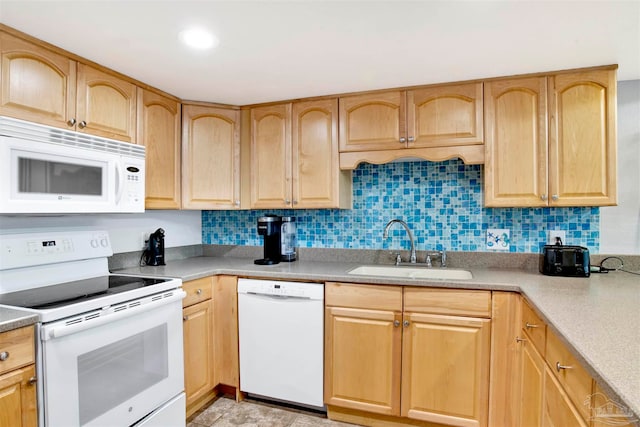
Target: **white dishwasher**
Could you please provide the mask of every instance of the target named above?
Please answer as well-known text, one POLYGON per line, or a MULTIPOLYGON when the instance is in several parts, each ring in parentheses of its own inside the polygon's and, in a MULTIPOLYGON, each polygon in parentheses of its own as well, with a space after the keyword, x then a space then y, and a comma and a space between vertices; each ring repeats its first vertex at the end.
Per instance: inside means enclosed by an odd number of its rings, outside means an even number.
POLYGON ((238 303, 240 370, 240 390, 254 396, 294 403, 323 410, 323 376, 324 284, 244 279, 238 279, 238 303))

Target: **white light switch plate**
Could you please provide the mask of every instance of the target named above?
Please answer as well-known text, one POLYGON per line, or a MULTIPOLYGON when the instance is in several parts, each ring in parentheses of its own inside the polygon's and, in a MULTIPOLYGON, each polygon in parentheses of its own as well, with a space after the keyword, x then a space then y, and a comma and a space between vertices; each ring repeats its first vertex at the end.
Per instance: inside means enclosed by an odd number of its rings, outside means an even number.
POLYGON ((486 236, 486 249, 491 250, 508 251, 510 247, 510 229, 488 229, 486 236))

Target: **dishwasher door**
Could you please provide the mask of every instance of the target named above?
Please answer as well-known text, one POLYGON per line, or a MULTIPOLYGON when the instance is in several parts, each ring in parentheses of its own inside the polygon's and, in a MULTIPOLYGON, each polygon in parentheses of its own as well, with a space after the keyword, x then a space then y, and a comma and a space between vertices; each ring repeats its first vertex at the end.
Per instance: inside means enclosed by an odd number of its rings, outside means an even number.
POLYGON ((239 279, 238 284, 239 347, 240 355, 240 390, 257 396, 294 403, 319 409, 324 407, 323 398, 324 284, 261 280, 239 279))

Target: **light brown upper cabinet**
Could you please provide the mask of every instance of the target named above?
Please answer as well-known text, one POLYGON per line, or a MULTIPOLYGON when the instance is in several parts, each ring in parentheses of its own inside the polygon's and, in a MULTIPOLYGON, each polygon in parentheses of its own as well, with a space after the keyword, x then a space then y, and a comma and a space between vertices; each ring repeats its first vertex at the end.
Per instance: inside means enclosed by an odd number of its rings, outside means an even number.
POLYGON ((351 206, 351 173, 339 170, 338 153, 337 116, 338 104, 336 99, 327 99, 274 105, 254 108, 251 111, 251 208, 346 208, 351 206))
POLYGON ((138 93, 138 128, 137 141, 146 147, 146 193, 145 208, 150 209, 179 209, 181 205, 181 160, 180 151, 181 104, 174 100, 151 91, 140 89, 138 93))
POLYGON ((436 86, 404 91, 395 91, 349 96, 340 98, 340 166, 345 169, 352 169, 360 162, 384 163, 401 157, 419 157, 430 160, 437 161, 459 156, 468 163, 482 163, 484 157, 483 142, 483 83, 470 83, 466 84, 436 86))
POLYGON ((182 172, 182 208, 187 209, 240 209, 240 113, 239 109, 222 108, 194 105, 183 105, 182 172))
POLYGON ((617 204, 616 175, 616 84, 615 69, 602 69, 586 72, 559 74, 546 77, 499 80, 485 84, 486 151, 485 156, 485 205, 494 207, 549 206, 604 206, 617 204))
POLYGON ((89 66, 82 64, 30 42, 2 33, 0 37, 2 56, 2 91, 0 109, 0 114, 53 126, 64 128, 129 142, 135 142, 136 128, 136 86, 115 76, 89 66))
POLYGON ((466 84, 429 87, 407 91, 397 91, 353 96, 340 98, 340 151, 390 150, 402 148, 434 147, 483 143, 483 98, 482 83, 466 84))

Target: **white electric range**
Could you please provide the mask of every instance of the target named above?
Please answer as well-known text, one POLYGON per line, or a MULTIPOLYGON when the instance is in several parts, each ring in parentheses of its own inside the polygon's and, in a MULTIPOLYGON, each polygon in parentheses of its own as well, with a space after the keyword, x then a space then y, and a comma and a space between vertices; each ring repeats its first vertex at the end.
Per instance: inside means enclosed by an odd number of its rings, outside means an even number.
POLYGON ((181 279, 141 277, 111 274, 108 269, 108 257, 113 255, 108 233, 103 231, 47 231, 42 232, 0 235, 0 304, 38 314, 35 337, 38 407, 38 426, 43 427, 110 426, 185 426, 185 405, 183 371, 182 300, 186 294, 181 288, 181 279))

